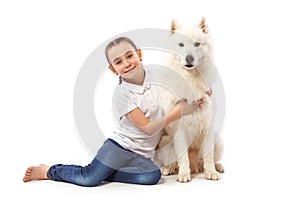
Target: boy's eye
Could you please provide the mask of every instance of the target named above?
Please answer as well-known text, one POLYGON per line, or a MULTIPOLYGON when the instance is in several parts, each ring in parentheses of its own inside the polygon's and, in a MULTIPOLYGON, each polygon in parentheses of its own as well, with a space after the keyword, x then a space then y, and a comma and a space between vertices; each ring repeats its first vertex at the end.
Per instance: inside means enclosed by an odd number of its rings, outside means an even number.
POLYGON ((126 57, 129 58, 130 58, 134 55, 130 54, 126 57))
POLYGON ((195 42, 194 45, 195 47, 199 47, 201 43, 199 42, 195 42))
POLYGON ((180 47, 184 47, 184 44, 182 43, 178 43, 179 48, 180 47))
POLYGON ((115 65, 117 65, 121 64, 121 61, 117 61, 116 60, 115 65))

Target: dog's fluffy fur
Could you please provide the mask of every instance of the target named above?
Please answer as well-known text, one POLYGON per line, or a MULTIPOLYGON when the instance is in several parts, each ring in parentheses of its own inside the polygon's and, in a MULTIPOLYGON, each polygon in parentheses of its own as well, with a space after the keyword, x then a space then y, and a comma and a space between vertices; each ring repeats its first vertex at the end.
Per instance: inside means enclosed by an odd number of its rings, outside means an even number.
POLYGON ((182 182, 187 182, 191 180, 191 174, 203 172, 208 180, 218 180, 221 174, 224 170, 222 165, 218 163, 221 158, 223 150, 222 141, 218 138, 214 138, 214 134, 210 130, 213 112, 212 111, 213 103, 210 91, 210 83, 214 80, 214 75, 210 73, 210 66, 212 55, 212 46, 207 25, 203 16, 200 22, 196 27, 190 28, 181 26, 174 20, 172 20, 170 34, 170 43, 173 47, 175 53, 168 54, 166 57, 166 65, 182 77, 181 81, 170 75, 165 77, 172 86, 171 90, 175 91, 177 95, 171 92, 170 89, 162 89, 161 94, 164 110, 167 112, 174 108, 175 103, 181 98, 186 98, 190 101, 203 98, 204 102, 201 104, 200 109, 189 115, 184 116, 179 120, 170 124, 164 131, 156 151, 155 160, 161 167, 161 171, 163 175, 178 174, 177 181, 182 182))

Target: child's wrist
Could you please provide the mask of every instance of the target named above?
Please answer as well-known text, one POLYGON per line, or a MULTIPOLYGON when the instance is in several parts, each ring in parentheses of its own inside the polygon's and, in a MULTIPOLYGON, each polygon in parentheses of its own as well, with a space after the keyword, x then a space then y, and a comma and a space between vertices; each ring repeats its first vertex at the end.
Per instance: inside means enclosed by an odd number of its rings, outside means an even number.
POLYGON ((181 110, 181 106, 177 105, 176 106, 173 110, 172 112, 174 112, 172 114, 175 119, 179 119, 180 118, 182 114, 181 110))

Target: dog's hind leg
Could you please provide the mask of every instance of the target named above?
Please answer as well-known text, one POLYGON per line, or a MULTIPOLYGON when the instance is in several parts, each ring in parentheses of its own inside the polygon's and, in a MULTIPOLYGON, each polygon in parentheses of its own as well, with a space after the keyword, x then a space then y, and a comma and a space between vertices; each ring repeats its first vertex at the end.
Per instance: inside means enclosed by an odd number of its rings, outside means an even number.
POLYGON ((176 166, 177 162, 176 163, 177 158, 175 154, 174 147, 172 143, 173 137, 171 136, 164 130, 164 134, 162 135, 156 150, 156 154, 155 155, 154 160, 156 163, 160 168, 162 175, 166 176, 168 175, 175 174, 177 169, 176 170, 176 166))
POLYGON ((214 147, 214 157, 215 167, 218 172, 223 173, 224 173, 224 168, 222 164, 220 162, 222 158, 224 149, 223 140, 220 138, 219 138, 214 147))
POLYGON ((174 174, 178 173, 177 172, 177 168, 176 166, 177 162, 175 162, 171 164, 170 165, 161 167, 160 169, 163 176, 166 176, 174 174))
POLYGON ((191 149, 190 147, 189 152, 189 156, 190 164, 191 174, 195 174, 202 173, 203 171, 203 161, 200 159, 199 154, 199 149, 191 149))

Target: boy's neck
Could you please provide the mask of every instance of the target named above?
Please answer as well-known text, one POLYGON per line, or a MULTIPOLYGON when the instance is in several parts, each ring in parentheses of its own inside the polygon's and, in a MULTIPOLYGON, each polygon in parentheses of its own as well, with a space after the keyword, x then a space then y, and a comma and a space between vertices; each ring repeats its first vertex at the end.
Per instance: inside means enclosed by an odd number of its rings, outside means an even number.
POLYGON ((144 69, 141 69, 139 73, 141 73, 133 79, 127 80, 129 79, 125 79, 126 82, 137 85, 143 85, 145 77, 145 73, 144 69))

